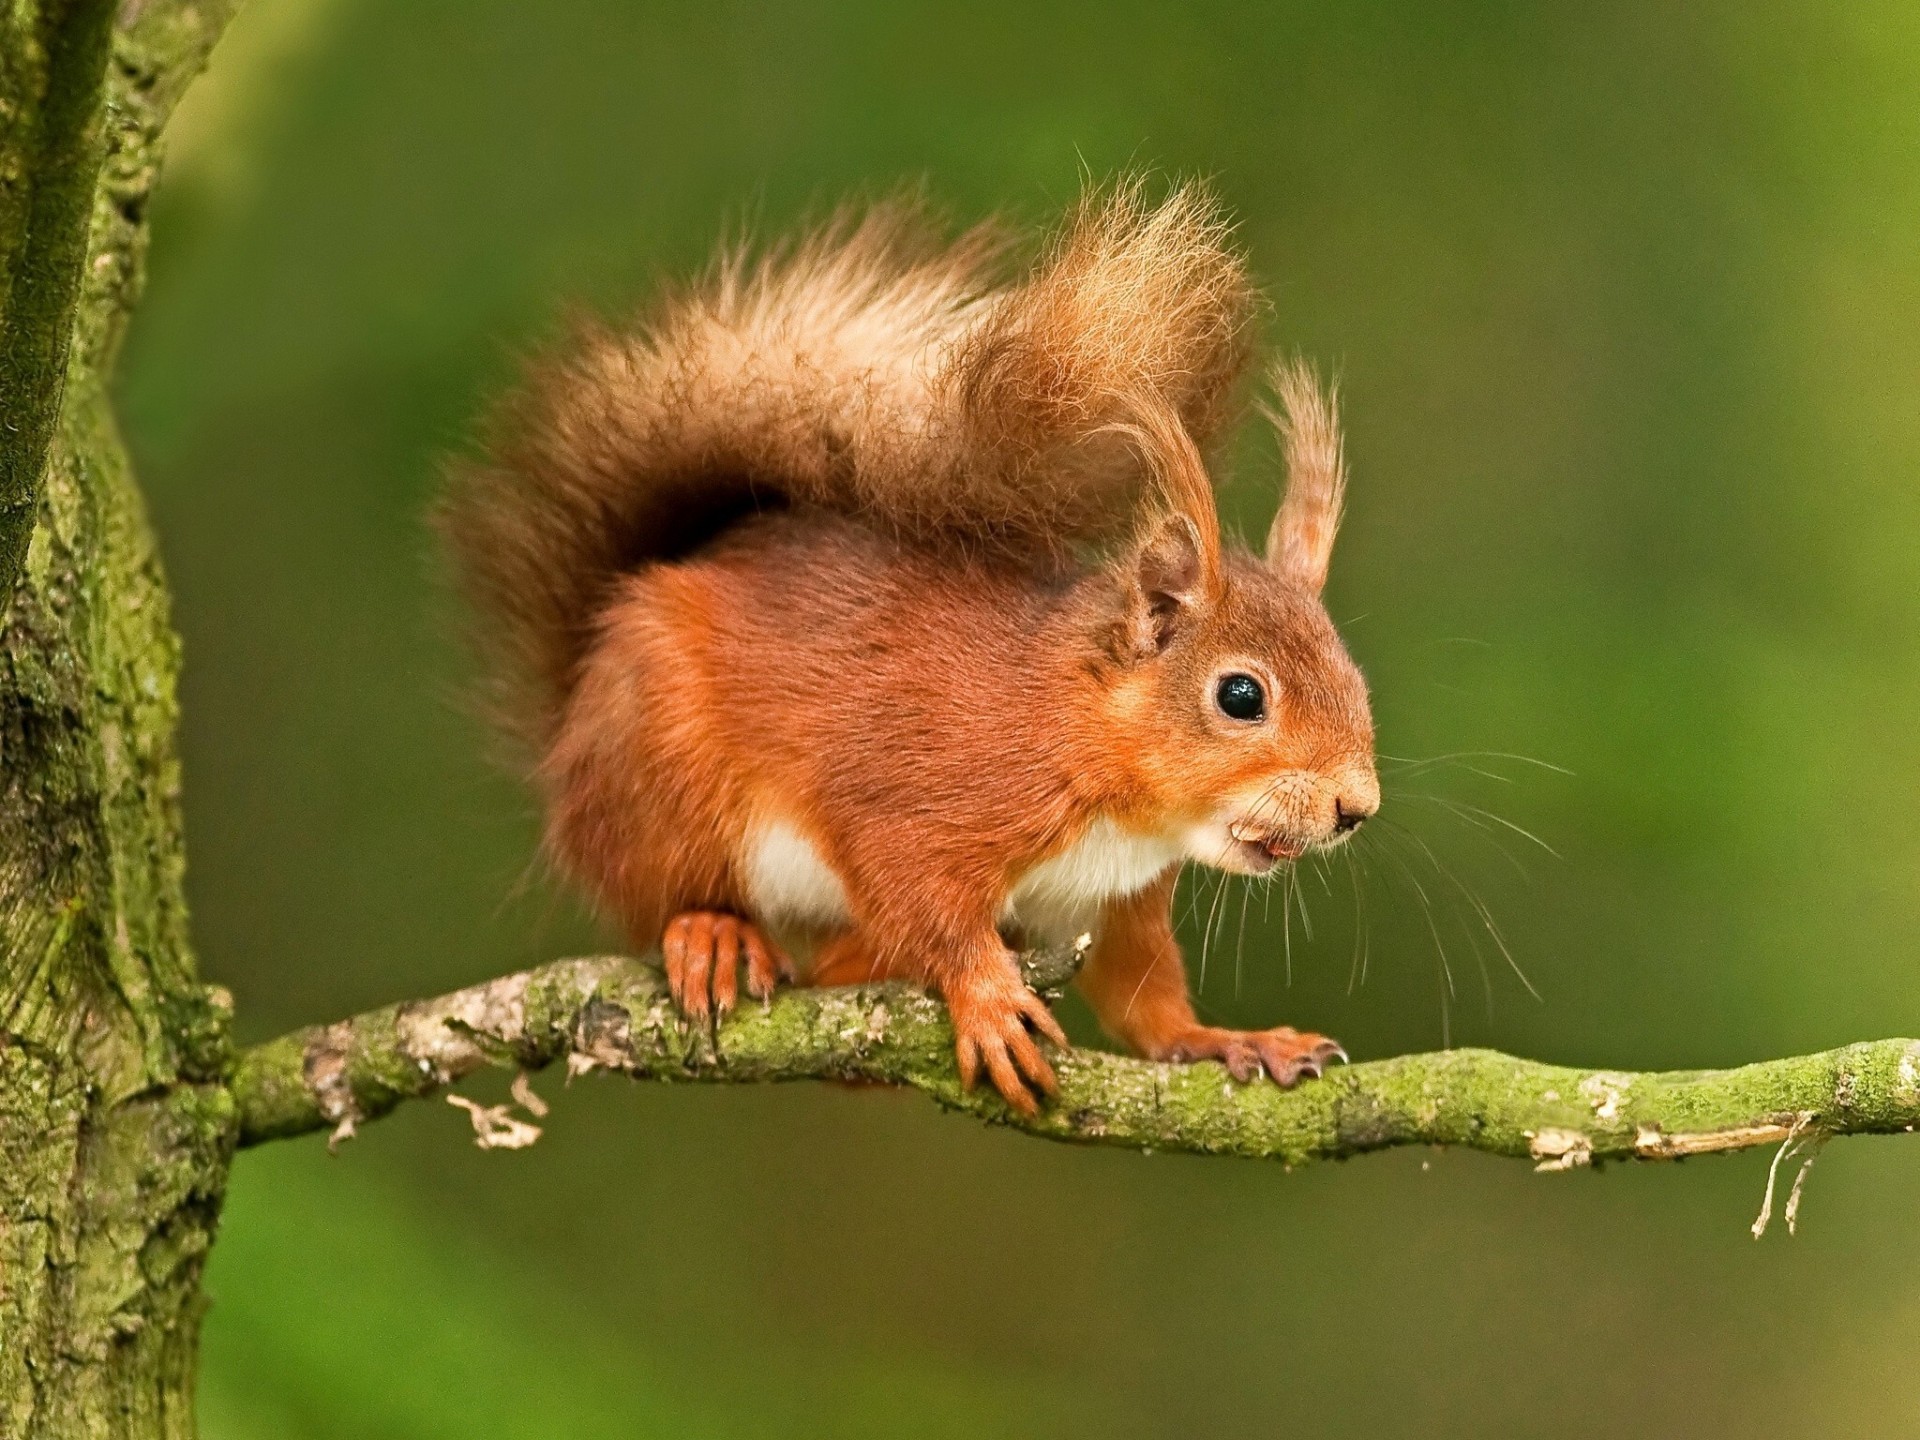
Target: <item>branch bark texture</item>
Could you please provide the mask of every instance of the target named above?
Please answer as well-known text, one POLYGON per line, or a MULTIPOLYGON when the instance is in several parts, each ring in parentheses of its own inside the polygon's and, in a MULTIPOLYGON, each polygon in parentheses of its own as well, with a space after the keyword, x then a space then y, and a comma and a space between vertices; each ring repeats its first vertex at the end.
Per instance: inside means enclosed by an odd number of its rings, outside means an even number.
POLYGON ((0 80, 7 101, 0 111, 0 600, 10 593, 19 572, 36 511, 41 476, 60 408, 95 187, 104 152, 102 95, 112 34, 114 0, 46 0, 8 8, 0 22, 0 80))
MULTIPOLYGON (((1782 1142, 1788 1138, 1905 1131, 1920 1123, 1920 1040, 1891 1039, 1721 1071, 1630 1073, 1558 1067, 1482 1050, 1447 1051, 1342 1067, 1287 1092, 1267 1083, 1236 1085, 1216 1063, 1171 1066, 1078 1049, 1057 1059, 1061 1096, 1034 1119, 1019 1116, 987 1089, 960 1089, 945 1008, 921 992, 897 985, 783 992, 769 1008, 749 1007, 709 1035, 680 1025, 656 965, 620 957, 561 961, 432 1000, 405 1003, 280 1038, 243 1054, 234 1083, 243 1146, 326 1128, 342 1139, 361 1124, 489 1065, 532 1070, 563 1061, 571 1073, 602 1069, 656 1081, 715 1082, 851 1079, 912 1086, 949 1108, 1058 1140, 1279 1160, 1289 1166, 1403 1145, 1454 1145, 1531 1160, 1542 1171, 1568 1170, 1612 1159, 1666 1159, 1782 1142)), ((1063 984, 1072 967, 1059 956, 1030 960, 1030 979, 1042 990, 1063 984)))
POLYGON ((236 1134, 224 1002, 198 982, 186 936, 175 731, 178 648, 156 550, 108 402, 110 367, 141 283, 147 198, 156 177, 160 128, 233 8, 220 0, 18 0, 0 18, 0 725, 0 1437, 192 1436, 202 1260, 210 1243, 236 1134))

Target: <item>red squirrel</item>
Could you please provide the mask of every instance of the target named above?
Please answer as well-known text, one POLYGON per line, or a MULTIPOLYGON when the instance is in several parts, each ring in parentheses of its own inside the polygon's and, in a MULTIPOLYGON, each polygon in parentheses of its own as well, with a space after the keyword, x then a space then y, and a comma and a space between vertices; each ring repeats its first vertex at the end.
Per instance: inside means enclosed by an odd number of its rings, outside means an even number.
POLYGON ((1223 542, 1205 455, 1240 408, 1256 295, 1216 203, 1191 186, 1152 203, 1135 179, 1084 196, 1028 265, 1009 268, 1007 236, 987 226, 942 244, 909 206, 849 215, 770 255, 727 251, 702 283, 663 301, 631 332, 591 328, 530 371, 486 425, 481 455, 456 465, 440 518, 511 721, 533 752, 549 854, 644 948, 660 945, 675 1003, 700 1023, 790 981, 826 986, 890 978, 928 987, 949 1006, 963 1084, 985 1071, 1010 1106, 1030 1114, 1057 1082, 1037 1039, 1067 1043, 1047 1005, 1023 985, 1012 945, 1093 937, 1078 983, 1106 1030, 1140 1054, 1162 1060, 1220 1059, 1235 1078, 1293 1084, 1345 1052, 1318 1033, 1209 1027, 1195 1018, 1169 909, 1185 861, 1256 877, 1343 839, 1379 807, 1368 691, 1320 601, 1346 480, 1334 399, 1297 360, 1270 370, 1288 485, 1261 555, 1223 542), (812 944, 803 976, 788 956, 812 944))

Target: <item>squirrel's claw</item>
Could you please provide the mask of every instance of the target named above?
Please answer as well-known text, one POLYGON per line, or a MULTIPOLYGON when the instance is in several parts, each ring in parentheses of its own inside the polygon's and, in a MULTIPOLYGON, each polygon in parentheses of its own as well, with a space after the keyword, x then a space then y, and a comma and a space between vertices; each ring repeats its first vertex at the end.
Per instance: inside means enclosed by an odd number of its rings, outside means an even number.
POLYGON ((747 993, 768 1003, 781 979, 792 981, 794 972, 791 960, 750 922, 725 912, 689 911, 676 915, 663 932, 661 946, 670 993, 677 1008, 690 1021, 705 1028, 730 1014, 738 1002, 741 964, 745 964, 747 993))
POLYGON ((1035 1090, 1047 1096, 1058 1095, 1058 1079, 1035 1039, 1037 1035, 1064 1049, 1069 1045, 1066 1036, 1044 1001, 1011 976, 943 985, 955 1032, 956 1057, 963 1089, 973 1089, 983 1066, 997 1091, 1011 1108, 1029 1118, 1039 1112, 1035 1090))
POLYGON ((750 995, 766 1004, 770 1004, 775 990, 782 980, 792 984, 796 977, 794 964, 783 950, 764 939, 756 927, 745 924, 742 928, 742 944, 747 965, 747 990, 750 995))
POLYGON ((1336 1041, 1312 1032, 1300 1032, 1284 1026, 1262 1031, 1238 1031, 1198 1025, 1167 1048, 1160 1058, 1181 1061, 1219 1059, 1236 1081, 1245 1084, 1258 1079, 1263 1072, 1283 1089, 1290 1089, 1303 1078, 1320 1078, 1333 1058, 1347 1062, 1346 1052, 1336 1041))
POLYGON ((1297 1032, 1287 1026, 1265 1031, 1253 1032, 1251 1037, 1261 1056, 1262 1066, 1273 1080, 1283 1088, 1290 1088, 1302 1078, 1320 1078, 1336 1054, 1345 1059, 1345 1052, 1335 1041, 1312 1032, 1297 1032))

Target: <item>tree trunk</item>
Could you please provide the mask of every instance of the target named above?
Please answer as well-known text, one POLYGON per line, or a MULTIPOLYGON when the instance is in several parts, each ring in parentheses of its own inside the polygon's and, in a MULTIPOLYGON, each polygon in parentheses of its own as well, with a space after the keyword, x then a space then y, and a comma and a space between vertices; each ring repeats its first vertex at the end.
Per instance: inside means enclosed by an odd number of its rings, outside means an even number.
POLYGON ((141 279, 146 201, 156 173, 159 127, 227 19, 232 4, 29 0, 0 17, 0 725, 0 1437, 192 1436, 201 1275, 235 1142, 224 997, 198 983, 184 925, 175 692, 179 652, 155 547, 108 401, 110 369, 141 279))

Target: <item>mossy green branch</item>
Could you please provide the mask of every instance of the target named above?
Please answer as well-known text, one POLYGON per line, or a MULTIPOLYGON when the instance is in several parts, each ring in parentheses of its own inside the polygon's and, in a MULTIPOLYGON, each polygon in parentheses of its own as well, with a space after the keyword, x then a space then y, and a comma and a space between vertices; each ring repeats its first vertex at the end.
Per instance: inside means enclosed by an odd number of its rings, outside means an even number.
POLYGON ((103 98, 116 0, 42 0, 8 7, 0 26, 0 277, 0 612, 17 579, 37 512, 40 483, 59 413, 98 177, 104 156, 103 98))
MULTIPOLYGON (((629 958, 562 961, 434 1000, 411 1002, 284 1037, 245 1053, 234 1080, 243 1146, 326 1128, 342 1137, 408 1099, 426 1096, 486 1065, 533 1070, 563 1060, 574 1073, 597 1068, 660 1081, 717 1082, 848 1079, 912 1086, 952 1109, 1058 1140, 1279 1160, 1289 1165, 1411 1144, 1455 1145, 1531 1160, 1542 1170, 1568 1169, 1610 1159, 1665 1159, 1815 1136, 1912 1130, 1920 1121, 1920 1040, 1892 1039, 1722 1071, 1623 1073, 1551 1066, 1483 1050, 1448 1051, 1353 1065, 1285 1092, 1268 1083, 1235 1084, 1218 1064, 1162 1065, 1080 1049, 1057 1058, 1061 1095, 1036 1118, 1015 1115, 988 1090, 960 1090, 945 1009, 922 993, 895 985, 783 992, 769 1008, 749 1007, 709 1036, 679 1024, 656 966, 629 958)), ((1043 987, 1064 980, 1058 961, 1041 958, 1035 978, 1043 987)))

